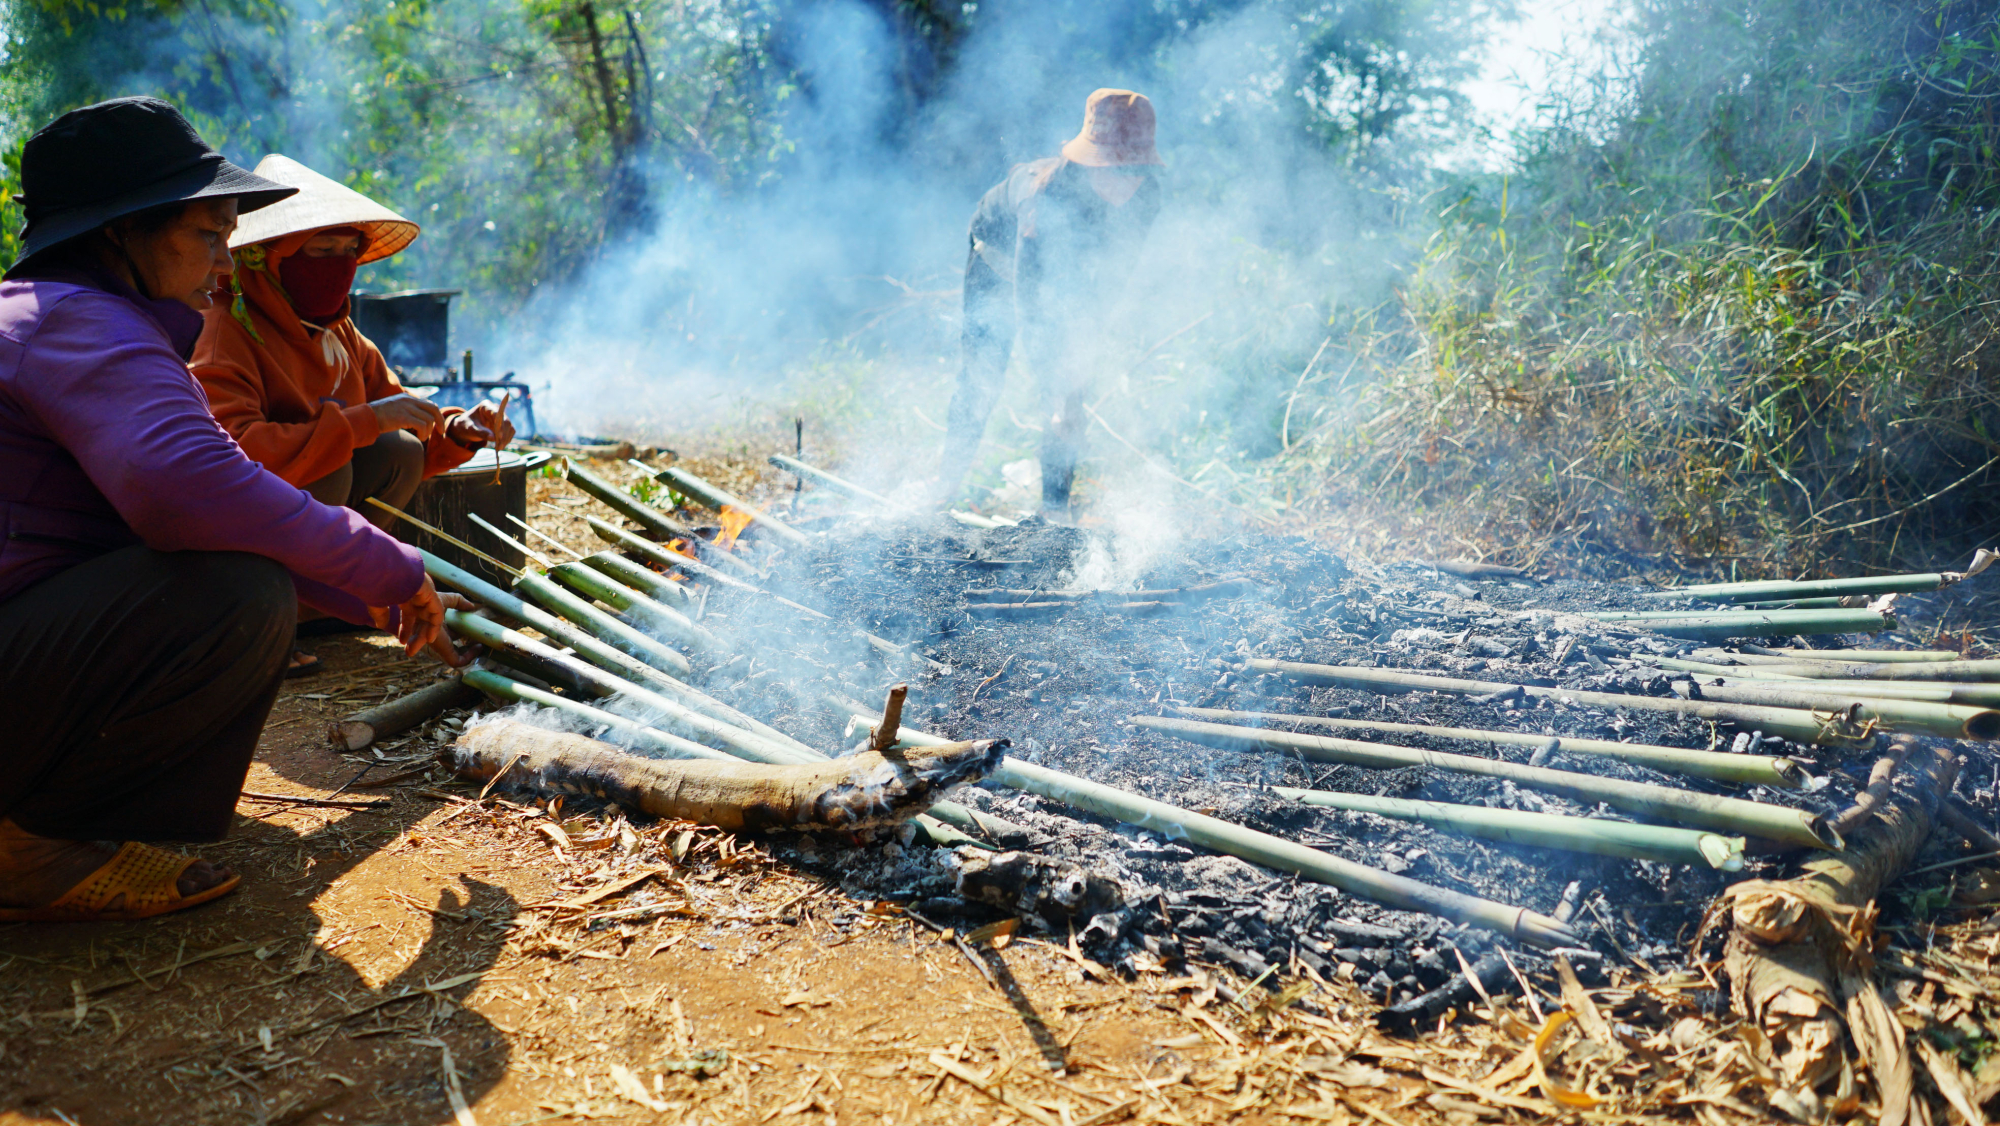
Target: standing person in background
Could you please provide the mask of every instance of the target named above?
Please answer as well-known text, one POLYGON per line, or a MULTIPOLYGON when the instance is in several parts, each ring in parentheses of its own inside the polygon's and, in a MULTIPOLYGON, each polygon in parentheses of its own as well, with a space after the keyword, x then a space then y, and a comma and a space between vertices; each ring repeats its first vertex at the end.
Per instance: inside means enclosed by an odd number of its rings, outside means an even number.
MULTIPOLYGON (((350 320, 350 290, 358 266, 392 256, 411 244, 420 232, 417 224, 285 156, 272 154, 257 164, 256 175, 299 190, 293 197, 244 218, 231 240, 237 266, 228 283, 229 299, 209 308, 192 364, 216 418, 253 460, 325 504, 350 507, 381 528, 393 517, 363 502, 371 496, 404 508, 424 479, 462 464, 487 443, 505 447, 515 434, 502 409, 489 401, 468 412, 441 409, 405 391, 374 344, 350 320)), ((287 675, 317 672, 318 659, 294 646, 287 675)))
POLYGON ((962 366, 951 402, 939 486, 943 499, 956 497, 1000 392, 1015 340, 1040 392, 1043 434, 1040 452, 1043 514, 1056 522, 1068 520, 1071 487, 1085 429, 1083 398, 1104 351, 1107 317, 1134 265, 1136 254, 1161 205, 1153 107, 1143 94, 1102 88, 1088 96, 1083 130, 1053 157, 1019 165, 983 196, 971 222, 963 301, 962 366))
POLYGON ((8 721, 0 752, 0 922, 136 920, 226 895, 240 880, 227 868, 140 842, 221 839, 229 830, 248 766, 277 693, 299 601, 356 622, 394 630, 412 655, 427 644, 451 665, 467 663, 442 630, 445 606, 416 553, 346 509, 326 506, 257 466, 217 424, 186 364, 219 278, 234 268, 227 245, 240 213, 272 205, 295 191, 231 165, 166 101, 132 96, 73 110, 30 137, 21 151, 22 253, 0 282, 0 647, 0 712, 8 721))

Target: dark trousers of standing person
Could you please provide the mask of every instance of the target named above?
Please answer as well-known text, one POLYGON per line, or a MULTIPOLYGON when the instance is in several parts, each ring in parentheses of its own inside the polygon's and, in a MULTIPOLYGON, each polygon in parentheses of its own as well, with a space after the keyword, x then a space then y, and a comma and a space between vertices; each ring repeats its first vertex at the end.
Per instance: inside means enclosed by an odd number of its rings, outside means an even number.
POLYGON ((135 545, 107 553, 32 586, 0 604, 0 714, 7 716, 7 739, 0 755, 0 814, 31 834, 67 840, 216 840, 226 835, 257 742, 279 687, 294 627, 296 593, 284 567, 262 556, 227 552, 161 552, 135 545))
MULTIPOLYGON (((953 493, 973 462, 989 418, 1003 388, 1017 328, 1014 285, 998 273, 975 249, 969 255, 965 272, 960 371, 948 412, 946 450, 942 466, 943 486, 953 493)), ((1055 370, 1036 370, 1044 427, 1039 453, 1044 508, 1066 510, 1083 437, 1083 394, 1055 370)))
POLYGON ((425 445, 409 431, 384 432, 371 445, 357 449, 349 463, 320 479, 303 486, 304 490, 325 505, 352 507, 373 524, 386 530, 395 516, 365 502, 368 497, 376 497, 397 508, 405 508, 421 483, 426 457, 425 445))

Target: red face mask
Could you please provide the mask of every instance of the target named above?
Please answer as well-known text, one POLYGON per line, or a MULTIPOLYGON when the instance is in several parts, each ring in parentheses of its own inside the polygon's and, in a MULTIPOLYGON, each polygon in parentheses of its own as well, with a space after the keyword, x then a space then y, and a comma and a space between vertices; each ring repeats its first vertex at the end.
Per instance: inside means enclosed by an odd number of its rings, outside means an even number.
POLYGON ((306 320, 323 321, 337 316, 344 308, 358 265, 358 256, 309 257, 299 252, 279 262, 278 272, 281 283, 295 310, 306 320))

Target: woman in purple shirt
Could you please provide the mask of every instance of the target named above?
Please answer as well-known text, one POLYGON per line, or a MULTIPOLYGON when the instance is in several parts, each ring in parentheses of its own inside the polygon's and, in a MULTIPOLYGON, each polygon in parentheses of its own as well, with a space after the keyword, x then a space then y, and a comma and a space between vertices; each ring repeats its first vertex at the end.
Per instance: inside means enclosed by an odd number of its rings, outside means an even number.
POLYGON ((416 553, 344 508, 325 506, 252 463, 215 421, 186 364, 218 277, 233 269, 227 244, 237 216, 293 194, 226 161, 165 101, 127 97, 66 113, 28 141, 22 153, 23 252, 0 284, 0 707, 9 727, 0 764, 0 921, 136 919, 208 901, 232 890, 239 878, 227 868, 138 843, 147 840, 215 840, 225 835, 263 724, 279 687, 299 600, 352 621, 393 630, 411 655, 427 645, 453 666, 465 663, 442 631, 443 606, 416 553))

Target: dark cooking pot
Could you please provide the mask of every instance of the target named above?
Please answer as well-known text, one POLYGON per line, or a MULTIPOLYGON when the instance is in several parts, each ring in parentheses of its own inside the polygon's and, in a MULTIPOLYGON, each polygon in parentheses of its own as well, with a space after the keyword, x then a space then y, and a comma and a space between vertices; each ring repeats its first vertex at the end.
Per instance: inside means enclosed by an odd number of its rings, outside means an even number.
MULTIPOLYGON (((519 530, 507 517, 526 518, 526 483, 528 472, 553 456, 540 450, 525 455, 483 448, 467 463, 426 480, 413 497, 408 512, 515 568, 526 564, 521 552, 505 544, 469 519, 473 513, 513 535, 519 530)), ((424 549, 505 589, 511 585, 511 577, 479 558, 405 522, 396 521, 391 532, 405 542, 424 549)))

